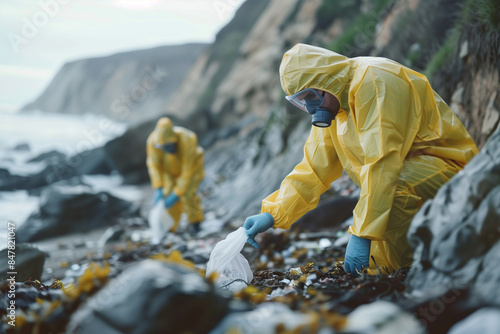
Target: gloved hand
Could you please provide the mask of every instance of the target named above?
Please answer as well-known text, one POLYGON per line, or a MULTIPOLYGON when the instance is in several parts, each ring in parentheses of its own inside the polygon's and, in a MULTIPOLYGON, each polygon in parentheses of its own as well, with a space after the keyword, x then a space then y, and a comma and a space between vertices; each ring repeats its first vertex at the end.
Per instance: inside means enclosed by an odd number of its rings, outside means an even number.
POLYGON ((264 232, 270 228, 274 226, 274 219, 271 214, 267 213, 263 213, 249 217, 245 221, 243 226, 246 230, 246 233, 248 237, 247 242, 254 247, 258 249, 258 243, 254 239, 257 234, 264 232))
POLYGON ((179 198, 174 192, 171 192, 164 200, 164 204, 165 208, 169 209, 172 207, 178 202, 179 198))
POLYGON ((351 273, 355 277, 359 276, 356 270, 361 271, 369 266, 370 250, 371 244, 371 240, 363 238, 353 235, 352 234, 347 246, 345 255, 344 264, 344 268, 347 273, 351 273))
POLYGON ((163 196, 163 191, 161 187, 160 187, 156 189, 154 194, 153 201, 153 205, 157 205, 156 204, 163 196))

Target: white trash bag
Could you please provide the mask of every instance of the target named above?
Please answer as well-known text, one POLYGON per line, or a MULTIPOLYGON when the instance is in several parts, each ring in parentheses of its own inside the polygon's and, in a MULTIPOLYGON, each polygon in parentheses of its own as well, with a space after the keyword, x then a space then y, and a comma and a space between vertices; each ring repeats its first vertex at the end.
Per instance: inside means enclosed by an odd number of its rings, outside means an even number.
POLYGON ((206 277, 209 277, 213 272, 217 272, 219 275, 217 282, 220 287, 228 288, 232 292, 236 292, 246 287, 253 278, 253 273, 247 260, 241 253, 247 239, 247 236, 244 228, 240 227, 235 231, 227 235, 225 239, 219 242, 212 251, 207 266, 206 277))
POLYGON ((154 205, 149 214, 148 220, 150 228, 151 238, 151 244, 159 244, 162 240, 166 234, 171 229, 174 224, 174 220, 170 215, 165 209, 163 202, 160 200, 154 205))

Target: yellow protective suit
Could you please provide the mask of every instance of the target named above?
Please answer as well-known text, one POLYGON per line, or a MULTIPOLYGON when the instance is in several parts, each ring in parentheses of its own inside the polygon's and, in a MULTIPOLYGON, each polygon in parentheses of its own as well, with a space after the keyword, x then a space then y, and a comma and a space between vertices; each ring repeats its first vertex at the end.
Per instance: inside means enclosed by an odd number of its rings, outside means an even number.
POLYGON ((181 127, 173 126, 171 121, 168 117, 163 117, 158 121, 154 130, 149 136, 147 140, 147 165, 152 187, 156 189, 162 186, 164 197, 173 192, 179 197, 179 201, 171 208, 168 211, 174 220, 174 225, 171 231, 176 231, 182 212, 186 213, 189 223, 195 223, 203 221, 203 213, 200 199, 197 195, 197 189, 204 176, 203 159, 203 149, 198 146, 197 136, 191 131, 181 127), (155 148, 155 144, 161 144, 176 142, 176 148, 175 153, 169 154, 160 149, 155 148))
MULTIPOLYGON (((460 170, 478 152, 475 144, 462 124, 453 112, 431 87, 425 76, 388 59, 376 57, 348 58, 326 49, 299 44, 284 54, 280 68, 281 85, 287 95, 292 95, 306 88, 323 90, 332 94, 339 100, 341 108, 331 126, 326 128, 312 127, 304 149, 304 158, 283 181, 279 189, 263 200, 262 211, 270 213, 275 219, 274 227, 287 229, 300 217, 317 206, 321 194, 345 171, 361 190, 359 201, 353 212, 353 224, 349 229, 349 233, 372 240, 371 253, 380 268, 387 268, 390 272, 411 263, 412 255, 406 237, 406 232, 413 217, 424 201, 434 196, 437 190, 460 170)), ((375 265, 370 258, 369 273, 375 273, 375 265)))

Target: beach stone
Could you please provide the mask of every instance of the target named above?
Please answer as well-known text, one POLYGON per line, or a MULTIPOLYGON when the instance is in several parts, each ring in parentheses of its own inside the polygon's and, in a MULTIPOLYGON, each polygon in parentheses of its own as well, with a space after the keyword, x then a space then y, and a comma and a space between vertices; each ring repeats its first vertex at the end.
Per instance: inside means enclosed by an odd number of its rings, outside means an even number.
POLYGON ((314 333, 318 329, 314 327, 314 316, 295 311, 284 304, 276 302, 268 302, 262 303, 250 310, 242 310, 238 312, 232 312, 225 317, 210 334, 237 333, 251 333, 268 334, 277 333, 277 326, 284 326, 284 332, 290 333, 294 332, 307 333, 314 333), (297 327, 303 331, 296 331, 297 327))
POLYGON ((395 304, 388 301, 380 300, 369 304, 359 306, 352 312, 348 315, 346 325, 342 332, 351 333, 385 333, 424 334, 426 332, 419 320, 395 304))
POLYGON ((0 262, 0 282, 7 280, 10 276, 7 272, 16 272, 15 276, 17 282, 25 281, 30 279, 35 280, 40 280, 43 270, 45 259, 45 253, 43 252, 33 245, 16 243, 14 251, 15 255, 15 266, 14 270, 10 270, 8 263, 9 258, 8 257, 9 253, 7 248, 0 251, 0 257, 5 260, 0 262))
POLYGON ((94 229, 114 225, 120 218, 136 217, 140 217, 140 211, 138 207, 127 201, 113 196, 106 192, 92 192, 88 187, 80 186, 75 186, 65 187, 52 185, 44 189, 40 197, 40 205, 39 210, 28 217, 27 221, 18 228, 16 234, 17 242, 30 242, 67 234, 90 231, 94 229))
POLYGON ((109 175, 113 170, 113 166, 107 155, 106 151, 102 147, 98 147, 93 149, 81 152, 70 157, 66 157, 61 153, 53 151, 37 156, 29 162, 35 162, 44 161, 46 165, 43 169, 38 172, 28 175, 16 175, 5 169, 0 169, 0 191, 30 190, 42 187, 77 176, 86 175, 109 175))
POLYGON ((491 334, 495 334, 499 332, 500 324, 500 309, 496 308, 482 308, 472 314, 468 317, 452 326, 448 333, 451 334, 467 334, 472 333, 491 334))
POLYGON ((92 334, 112 334, 135 333, 147 334, 158 333, 207 333, 218 324, 228 311, 228 299, 213 285, 209 283, 195 271, 175 263, 168 263, 152 260, 145 260, 127 269, 103 288, 84 305, 74 313, 67 328, 67 333, 92 334))

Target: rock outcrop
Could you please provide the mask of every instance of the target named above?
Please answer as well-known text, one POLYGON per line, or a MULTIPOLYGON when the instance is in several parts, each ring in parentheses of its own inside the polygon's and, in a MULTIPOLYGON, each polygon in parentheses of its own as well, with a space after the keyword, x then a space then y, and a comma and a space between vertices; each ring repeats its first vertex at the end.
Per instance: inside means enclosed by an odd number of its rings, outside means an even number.
POLYGON ((441 295, 450 290, 466 289, 470 292, 469 306, 493 305, 500 308, 500 293, 498 289, 500 282, 500 270, 498 266, 500 259, 500 126, 480 152, 467 166, 439 190, 434 199, 425 203, 412 222, 408 233, 408 237, 414 249, 414 263, 409 275, 409 287, 418 294, 441 295))
POLYGON ((61 153, 55 151, 42 154, 27 163, 38 162, 43 162, 44 166, 40 171, 25 175, 16 175, 11 173, 8 169, 0 168, 0 191, 33 190, 40 193, 42 187, 77 176, 101 174, 107 175, 111 173, 115 167, 108 156, 108 152, 102 147, 97 147, 92 149, 83 151, 68 157, 61 153))
POLYGON ((130 127, 123 135, 122 135, 106 143, 104 149, 106 155, 113 168, 122 175, 125 183, 132 184, 136 184, 148 182, 149 178, 146 166, 146 144, 147 138, 154 128, 156 124, 156 119, 130 127))

